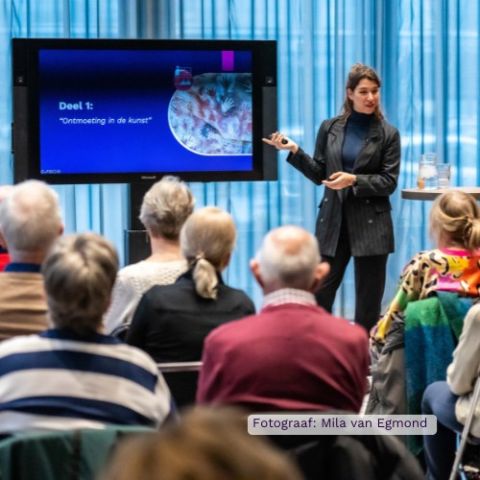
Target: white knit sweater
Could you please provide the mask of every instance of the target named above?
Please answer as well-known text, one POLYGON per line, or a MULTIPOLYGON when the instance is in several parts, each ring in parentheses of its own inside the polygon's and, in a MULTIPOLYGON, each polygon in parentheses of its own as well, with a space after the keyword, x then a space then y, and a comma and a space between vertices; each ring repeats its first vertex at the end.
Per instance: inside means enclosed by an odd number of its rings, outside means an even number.
POLYGON ((105 330, 108 334, 121 325, 130 323, 134 314, 136 308, 141 298, 145 292, 155 285, 164 285, 174 283, 179 276, 187 270, 187 264, 185 260, 178 260, 165 262, 143 261, 125 267, 119 271, 113 291, 111 305, 104 317, 104 322, 105 330))
MULTIPOLYGON (((480 304, 476 304, 470 309, 465 318, 463 327, 459 342, 453 354, 453 360, 447 370, 447 381, 450 388, 453 393, 460 396, 456 403, 455 411, 457 420, 464 425, 470 409, 474 386, 479 374, 480 366, 480 349, 479 345, 480 333, 480 304)), ((476 404, 475 415, 470 433, 476 437, 480 437, 480 404, 476 404)))

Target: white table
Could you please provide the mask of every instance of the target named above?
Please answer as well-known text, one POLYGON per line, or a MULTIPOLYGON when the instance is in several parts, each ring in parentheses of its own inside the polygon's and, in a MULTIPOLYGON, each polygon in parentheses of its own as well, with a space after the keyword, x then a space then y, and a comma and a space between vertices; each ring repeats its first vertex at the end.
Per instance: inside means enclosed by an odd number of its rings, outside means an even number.
POLYGON ((411 200, 433 200, 439 195, 448 191, 455 190, 459 190, 472 195, 477 199, 480 199, 480 187, 448 187, 450 188, 436 189, 418 189, 420 188, 402 189, 401 192, 401 198, 411 200))

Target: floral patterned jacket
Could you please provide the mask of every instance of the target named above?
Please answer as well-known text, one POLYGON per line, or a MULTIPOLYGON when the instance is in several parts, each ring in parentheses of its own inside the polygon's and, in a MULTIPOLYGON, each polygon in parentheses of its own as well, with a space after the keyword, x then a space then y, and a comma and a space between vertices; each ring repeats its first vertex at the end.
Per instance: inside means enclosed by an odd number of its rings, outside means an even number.
POLYGON ((383 341, 391 326, 394 314, 404 312, 409 302, 425 298, 434 295, 436 291, 448 291, 471 297, 480 297, 480 250, 470 251, 459 248, 442 248, 421 252, 415 255, 405 267, 400 279, 400 285, 394 298, 387 310, 374 329, 374 336, 376 340, 383 341))

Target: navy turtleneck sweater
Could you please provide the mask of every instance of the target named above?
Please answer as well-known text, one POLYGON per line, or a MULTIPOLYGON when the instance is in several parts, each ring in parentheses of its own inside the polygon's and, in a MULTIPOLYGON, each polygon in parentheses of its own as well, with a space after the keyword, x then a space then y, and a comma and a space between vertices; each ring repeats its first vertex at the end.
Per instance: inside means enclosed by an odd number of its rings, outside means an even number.
POLYGON ((355 161, 363 146, 368 134, 371 122, 375 114, 366 114, 353 111, 348 118, 345 130, 344 141, 342 151, 342 155, 343 169, 345 172, 352 173, 355 161))

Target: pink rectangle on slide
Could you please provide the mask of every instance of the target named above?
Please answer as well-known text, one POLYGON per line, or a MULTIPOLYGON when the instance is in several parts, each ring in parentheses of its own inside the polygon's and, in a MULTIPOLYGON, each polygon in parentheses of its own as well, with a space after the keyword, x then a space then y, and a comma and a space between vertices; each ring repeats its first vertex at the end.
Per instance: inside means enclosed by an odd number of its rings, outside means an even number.
POLYGON ((234 51, 222 51, 222 71, 233 71, 234 69, 234 51))

